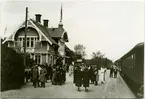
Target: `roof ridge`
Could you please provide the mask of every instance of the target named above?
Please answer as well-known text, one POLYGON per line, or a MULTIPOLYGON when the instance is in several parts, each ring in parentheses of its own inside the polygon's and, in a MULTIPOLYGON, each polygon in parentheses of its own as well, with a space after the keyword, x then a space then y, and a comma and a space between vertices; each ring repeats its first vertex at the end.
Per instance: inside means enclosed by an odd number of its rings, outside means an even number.
POLYGON ((34 24, 41 30, 43 34, 55 44, 57 44, 53 39, 47 30, 47 28, 40 23, 35 21, 36 20, 31 19, 34 24), (39 26, 38 27, 38 25, 39 25, 39 26))

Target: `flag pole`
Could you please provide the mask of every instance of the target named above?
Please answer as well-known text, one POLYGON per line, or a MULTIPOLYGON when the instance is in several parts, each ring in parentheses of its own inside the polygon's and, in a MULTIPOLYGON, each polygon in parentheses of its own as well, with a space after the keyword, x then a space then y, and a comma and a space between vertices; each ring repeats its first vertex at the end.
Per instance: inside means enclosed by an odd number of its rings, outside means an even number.
POLYGON ((62 13, 63 15, 62 8, 62 1, 61 3, 61 7, 60 18, 60 22, 62 22, 62 18, 63 16, 62 13))
POLYGON ((24 44, 24 67, 26 67, 26 46, 27 34, 27 27, 28 15, 28 7, 26 7, 26 11, 25 20, 25 31, 24 44))

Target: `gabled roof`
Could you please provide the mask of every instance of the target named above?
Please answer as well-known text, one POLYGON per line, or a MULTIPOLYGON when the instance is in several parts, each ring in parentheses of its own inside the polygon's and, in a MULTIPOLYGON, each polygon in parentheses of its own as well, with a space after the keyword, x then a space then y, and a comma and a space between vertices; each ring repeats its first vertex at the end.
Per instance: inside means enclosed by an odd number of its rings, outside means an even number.
POLYGON ((71 58, 75 58, 75 54, 69 47, 65 45, 65 48, 66 56, 69 56, 71 58))
POLYGON ((51 37, 56 38, 61 38, 62 36, 65 31, 63 27, 60 27, 56 28, 47 28, 47 31, 50 33, 51 37))
POLYGON ((51 36, 47 30, 48 29, 39 23, 31 19, 30 19, 41 31, 53 44, 57 44, 51 37, 51 36))
MULTIPOLYGON (((47 40, 48 38, 48 42, 49 40, 52 44, 56 44, 57 45, 56 41, 52 38, 59 38, 59 39, 63 37, 63 36, 66 32, 62 26, 60 26, 57 28, 50 28, 46 27, 32 19, 31 19, 29 20, 28 21, 28 27, 34 24, 35 26, 36 27, 41 31, 42 34, 43 32, 43 36, 45 36, 47 40), (33 24, 31 24, 32 22, 33 24)), ((12 34, 11 36, 6 39, 3 43, 6 41, 11 40, 13 39, 13 35, 14 35, 16 34, 12 34)), ((23 23, 22 24, 19 28, 19 29, 25 26, 25 22, 23 23)))

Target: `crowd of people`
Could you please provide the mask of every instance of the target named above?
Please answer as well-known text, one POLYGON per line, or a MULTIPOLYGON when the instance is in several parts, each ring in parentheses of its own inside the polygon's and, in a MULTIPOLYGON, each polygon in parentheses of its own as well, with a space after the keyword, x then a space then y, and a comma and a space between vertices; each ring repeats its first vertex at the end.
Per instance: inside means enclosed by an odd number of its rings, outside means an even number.
MULTIPOLYGON (((45 88, 45 83, 50 80, 53 86, 54 85, 60 85, 65 84, 66 78, 66 72, 68 71, 69 76, 73 76, 73 82, 77 87, 79 92, 80 90, 81 92, 80 87, 82 87, 82 85, 85 89, 85 91, 88 91, 89 84, 92 84, 97 85, 102 83, 104 84, 107 78, 106 76, 107 70, 107 69, 102 66, 101 67, 93 66, 88 66, 84 64, 70 64, 70 66, 68 67, 65 65, 61 65, 63 64, 59 62, 55 62, 57 63, 52 66, 50 65, 48 66, 47 64, 43 65, 34 64, 34 66, 32 66, 30 73, 26 72, 26 79, 27 83, 30 78, 33 83, 34 88, 38 87, 42 87, 45 88)), ((115 66, 111 66, 110 71, 110 77, 112 77, 116 78, 117 76, 118 68, 115 66)))
POLYGON ((54 85, 61 85, 65 83, 66 79, 67 65, 63 65, 62 63, 62 59, 60 58, 59 58, 56 63, 55 65, 54 63, 53 67, 50 63, 50 65, 47 65, 47 63, 43 65, 36 64, 35 63, 32 67, 30 71, 25 71, 25 75, 26 81, 27 83, 29 78, 33 83, 34 88, 38 87, 42 87, 45 88, 45 83, 50 80, 53 86, 54 85))
POLYGON ((81 91, 80 88, 81 87, 83 86, 85 89, 85 91, 89 91, 88 90, 87 88, 89 87, 90 82, 93 84, 98 85, 98 83, 105 83, 106 77, 105 79, 106 75, 106 69, 101 67, 101 68, 89 66, 84 65, 80 66, 82 65, 76 65, 78 66, 74 67, 74 77, 73 84, 74 82, 77 87, 78 87, 78 91, 81 91))

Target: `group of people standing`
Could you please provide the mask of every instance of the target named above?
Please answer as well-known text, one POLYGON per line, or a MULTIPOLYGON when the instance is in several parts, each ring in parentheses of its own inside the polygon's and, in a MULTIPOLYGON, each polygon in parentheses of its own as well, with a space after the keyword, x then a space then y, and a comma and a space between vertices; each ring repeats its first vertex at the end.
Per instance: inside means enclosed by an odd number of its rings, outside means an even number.
POLYGON ((117 78, 117 74, 119 70, 118 67, 117 67, 114 65, 112 65, 110 69, 110 77, 112 77, 117 78))
POLYGON ((78 91, 81 91, 80 88, 82 85, 82 83, 84 88, 85 86, 85 91, 89 90, 86 88, 89 87, 89 71, 87 67, 83 67, 85 68, 83 70, 82 67, 78 66, 74 68, 74 81, 73 81, 78 88, 78 91))
POLYGON ((45 88, 45 83, 47 79, 46 77, 47 73, 47 71, 45 65, 37 65, 37 64, 33 66, 31 70, 32 76, 31 80, 32 78, 34 88, 36 88, 38 85, 38 87, 42 87, 45 88), (41 85, 38 83, 41 82, 41 85))
POLYGON ((65 83, 66 79, 66 69, 65 65, 54 65, 53 68, 52 83, 54 85, 61 85, 65 83))
POLYGON ((105 68, 103 68, 103 65, 102 67, 98 68, 100 67, 94 67, 96 68, 91 67, 90 70, 90 75, 91 83, 92 83, 96 85, 98 85, 98 83, 105 83, 107 76, 106 78, 107 69, 105 68))
POLYGON ((66 79, 66 73, 67 69, 66 65, 64 65, 62 64, 62 60, 63 59, 59 58, 56 63, 56 65, 55 63, 52 67, 50 63, 49 67, 47 64, 43 65, 34 64, 36 65, 32 66, 31 71, 31 80, 33 83, 34 88, 36 88, 38 85, 38 87, 42 87, 45 88, 45 82, 46 84, 47 80, 50 80, 53 86, 54 85, 61 85, 65 83, 66 79), (41 82, 41 85, 38 84, 41 82))
POLYGON ((47 82, 47 80, 50 80, 53 86, 54 85, 61 85, 65 83, 66 79, 66 70, 65 66, 59 65, 52 65, 54 66, 48 65, 50 66, 46 65, 37 65, 37 64, 33 66, 31 70, 31 75, 32 73, 31 77, 33 84, 34 88, 38 87, 36 86, 45 88, 45 82, 47 82), (41 82, 41 87, 39 84, 39 82, 41 82))
POLYGON ((90 82, 91 80, 91 84, 92 83, 96 85, 98 85, 99 82, 104 83, 105 83, 105 74, 106 70, 102 68, 96 68, 98 67, 93 68, 92 66, 87 66, 83 65, 85 66, 78 66, 74 67, 74 79, 73 84, 74 82, 77 87, 78 87, 78 91, 81 91, 80 88, 82 86, 82 84, 85 89, 85 91, 88 91, 87 87, 88 89, 90 82))

